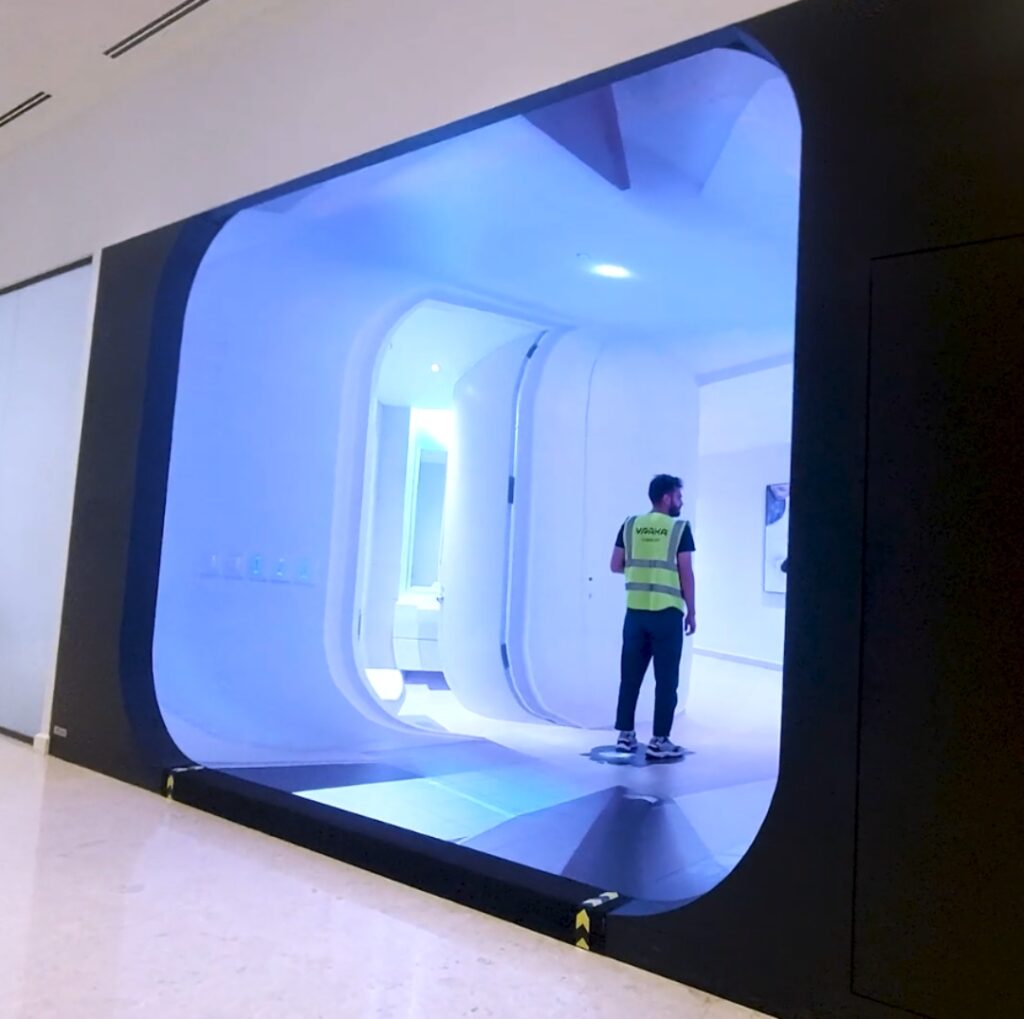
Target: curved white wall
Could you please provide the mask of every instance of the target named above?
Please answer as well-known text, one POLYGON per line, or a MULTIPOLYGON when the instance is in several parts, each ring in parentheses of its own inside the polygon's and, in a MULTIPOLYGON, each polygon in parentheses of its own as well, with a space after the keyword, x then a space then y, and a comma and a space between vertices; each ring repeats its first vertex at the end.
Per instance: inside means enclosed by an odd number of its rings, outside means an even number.
MULTIPOLYGON (((154 654, 158 698, 172 734, 187 754, 206 763, 323 759, 419 738, 381 706, 361 675, 364 648, 355 638, 359 593, 373 577, 367 528, 375 450, 368 433, 380 345, 396 321, 431 294, 412 275, 358 266, 330 233, 273 238, 274 217, 248 213, 229 225, 198 274, 186 317, 172 451, 154 654)), ((708 541, 694 510, 701 498, 698 476, 698 391, 685 343, 676 337, 650 338, 590 327, 547 338, 526 367, 522 390, 508 634, 515 690, 509 688, 500 656, 508 479, 519 374, 533 335, 506 343, 476 364, 457 384, 441 579, 445 590, 441 656, 450 687, 466 708, 492 718, 525 719, 535 715, 587 727, 610 726, 617 689, 624 590, 607 566, 617 529, 628 514, 645 510, 647 482, 662 470, 682 475, 696 539, 701 636, 717 617, 727 629, 742 615, 714 598, 714 580, 730 602, 713 535, 724 514, 708 511, 708 541)), ((706 399, 704 451, 738 440, 740 426, 768 434, 747 407, 715 415, 706 399)), ((785 384, 775 388, 773 424, 789 427, 785 384)), ((686 705, 690 640, 681 670, 680 710, 686 705)), ((653 713, 650 682, 637 715, 643 725, 653 713)))
POLYGON ((197 276, 186 316, 174 427, 154 647, 157 698, 172 735, 185 753, 205 763, 317 759, 388 744, 392 724, 358 674, 352 642, 370 378, 380 340, 402 311, 419 299, 416 282, 395 274, 356 270, 309 243, 260 245, 262 219, 245 216, 226 228, 253 241, 220 258, 215 246, 197 276))
POLYGON ((517 384, 533 336, 501 346, 463 376, 455 386, 453 443, 449 453, 441 576, 444 599, 441 618, 441 664, 449 686, 465 707, 486 717, 522 720, 529 718, 507 681, 500 651, 506 598, 505 561, 508 545, 508 480, 511 465, 517 384))
MULTIPOLYGON (((585 487, 586 400, 592 368, 601 351, 602 336, 590 331, 573 331, 552 342, 545 341, 531 362, 524 383, 520 439, 520 461, 513 529, 513 566, 510 611, 510 637, 510 654, 515 674, 551 718, 556 714, 548 699, 559 681, 567 683, 563 667, 578 651, 582 638, 582 522, 580 515, 585 487), (561 513, 570 519, 567 531, 549 525, 561 513)), ((580 673, 575 663, 571 663, 572 676, 580 673)))
POLYGON ((366 589, 359 628, 366 664, 369 668, 392 669, 396 667, 394 647, 395 604, 401 591, 402 557, 406 479, 410 422, 410 408, 380 404, 376 411, 376 433, 374 437, 373 508, 370 526, 363 529, 363 539, 369 562, 366 572, 366 589))
MULTIPOLYGON (((522 616, 521 653, 538 699, 551 715, 585 727, 611 727, 619 679, 620 640, 624 606, 623 581, 608 570, 617 529, 628 515, 648 510, 647 489, 651 477, 665 471, 684 476, 691 520, 695 503, 698 411, 696 384, 681 347, 666 339, 657 344, 627 335, 583 331, 567 335, 547 351, 535 380, 527 482, 523 489, 528 508, 518 520, 516 531, 517 581, 524 589, 515 603, 522 616)), ((681 668, 680 709, 684 708, 689 669, 689 650, 681 668)), ((644 692, 638 718, 648 720, 653 714, 651 688, 644 692)))
MULTIPOLYGON (((187 754, 208 764, 322 759, 418 738, 381 708, 362 678, 354 634, 358 592, 372 569, 364 526, 371 400, 380 344, 393 324, 424 296, 417 280, 399 273, 359 269, 311 236, 260 244, 267 220, 249 215, 230 225, 198 274, 186 317, 172 450, 154 652, 158 699, 173 736, 187 754)), ((645 509, 647 481, 660 470, 682 473, 691 505, 696 495, 697 399, 691 368, 671 337, 655 343, 622 333, 581 330, 543 344, 524 376, 509 639, 519 697, 509 688, 500 656, 508 479, 518 381, 533 335, 506 343, 474 366, 457 384, 442 568, 445 597, 441 653, 448 684, 466 708, 489 717, 527 720, 532 712, 589 728, 609 725, 617 687, 623 584, 607 570, 615 532, 627 514, 645 509)), ((647 692, 639 716, 650 714, 647 692)))

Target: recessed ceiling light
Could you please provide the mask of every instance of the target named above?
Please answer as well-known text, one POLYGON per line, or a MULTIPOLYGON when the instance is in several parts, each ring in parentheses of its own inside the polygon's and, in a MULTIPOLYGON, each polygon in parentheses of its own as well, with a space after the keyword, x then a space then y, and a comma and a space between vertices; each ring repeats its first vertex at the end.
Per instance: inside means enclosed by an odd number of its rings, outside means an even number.
POLYGON ((631 271, 624 267, 616 264, 601 263, 594 266, 591 271, 595 274, 606 278, 621 279, 630 278, 632 275, 631 271))
POLYGON ((441 365, 435 362, 431 364, 430 369, 432 373, 439 373, 441 370, 441 365))

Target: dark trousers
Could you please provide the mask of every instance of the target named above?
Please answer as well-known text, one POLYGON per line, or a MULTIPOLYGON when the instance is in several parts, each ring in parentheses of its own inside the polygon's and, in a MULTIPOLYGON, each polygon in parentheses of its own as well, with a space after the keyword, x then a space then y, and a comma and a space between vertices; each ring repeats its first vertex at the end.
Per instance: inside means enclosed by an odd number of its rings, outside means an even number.
POLYGON ((655 705, 654 736, 665 737, 670 735, 677 702, 677 692, 683 640, 683 614, 675 609, 654 612, 629 609, 625 616, 621 661, 621 678, 617 712, 616 728, 621 731, 635 730, 635 711, 641 687, 652 658, 654 663, 655 683, 655 705))

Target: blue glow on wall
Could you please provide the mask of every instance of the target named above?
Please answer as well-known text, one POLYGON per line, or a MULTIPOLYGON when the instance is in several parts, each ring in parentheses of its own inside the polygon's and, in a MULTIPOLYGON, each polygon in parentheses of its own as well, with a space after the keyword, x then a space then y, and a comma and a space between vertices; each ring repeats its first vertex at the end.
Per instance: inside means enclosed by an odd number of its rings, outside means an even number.
MULTIPOLYGON (((331 782, 310 785, 302 795, 558 873, 632 883, 632 895, 664 903, 692 900, 723 879, 748 848, 768 809, 776 775, 781 691, 778 675, 730 672, 721 662, 701 663, 708 682, 694 691, 681 734, 696 753, 673 769, 634 766, 606 754, 611 720, 600 731, 549 724, 526 704, 513 719, 488 718, 469 709, 444 682, 364 661, 362 610, 376 486, 375 433, 382 401, 409 408, 411 448, 444 452, 445 478, 427 473, 443 510, 461 451, 449 401, 487 376, 472 371, 496 350, 548 337, 532 368, 536 392, 569 361, 570 337, 585 337, 578 349, 665 350, 671 366, 638 389, 630 411, 600 419, 605 404, 591 400, 584 426, 567 400, 562 423, 592 439, 641 426, 646 402, 671 398, 683 363, 689 380, 791 352, 795 290, 800 126, 792 93, 776 69, 742 52, 718 51, 614 86, 632 186, 622 192, 521 117, 307 189, 287 205, 247 209, 224 227, 197 275, 186 317, 176 406, 154 648, 157 696, 170 733, 189 757, 212 767, 331 765, 331 782), (408 349, 407 371, 384 366, 386 352, 415 308, 429 310, 408 349), (580 269, 585 252, 609 252, 631 277, 621 283, 580 269), (631 848, 613 843, 616 825, 647 833, 652 863, 646 870, 631 848), (499 344, 486 351, 487 320, 445 314, 444 305, 505 317, 499 344), (388 779, 368 785, 352 778, 367 762, 387 768, 388 779)), ((619 519, 599 499, 565 515, 567 532, 607 554, 619 519)), ((495 456, 503 481, 477 493, 506 507, 513 420, 495 427, 495 456)), ((523 507, 543 498, 545 480, 520 462, 523 507)), ((395 616, 395 626, 443 625, 443 589, 438 612, 395 616)), ((503 540, 488 538, 478 551, 498 572, 506 562, 503 540)), ((584 691, 589 669, 579 667, 558 680, 584 691)), ((409 576, 426 576, 410 540, 405 555, 409 576)), ((404 512, 408 527, 415 521, 415 485, 404 512)), ((538 449, 537 422, 522 450, 538 449)), ((552 591, 551 615, 568 595, 552 591)), ((519 541, 518 565, 533 545, 519 541)))

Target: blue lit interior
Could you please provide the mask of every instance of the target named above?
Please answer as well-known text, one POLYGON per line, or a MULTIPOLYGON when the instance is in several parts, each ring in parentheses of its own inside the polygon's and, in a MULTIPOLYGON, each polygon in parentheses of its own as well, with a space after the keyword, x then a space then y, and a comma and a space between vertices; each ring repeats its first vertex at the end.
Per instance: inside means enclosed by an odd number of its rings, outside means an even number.
POLYGON ((646 911, 691 901, 723 880, 750 846, 768 810, 778 770, 784 594, 762 588, 764 564, 729 559, 732 547, 761 541, 763 503, 722 515, 730 488, 769 445, 788 463, 801 129, 793 93, 778 68, 742 52, 716 50, 624 81, 547 117, 517 117, 268 202, 234 216, 214 242, 197 274, 186 315, 175 417, 154 648, 157 696, 171 735, 190 757, 337 807, 621 892, 646 911), (622 582, 606 570, 614 535, 626 512, 642 511, 647 477, 665 469, 684 475, 697 544, 698 600, 725 576, 765 618, 763 652, 740 645, 756 628, 727 588, 703 607, 710 643, 688 651, 675 738, 693 752, 680 763, 647 767, 611 751, 622 582))

